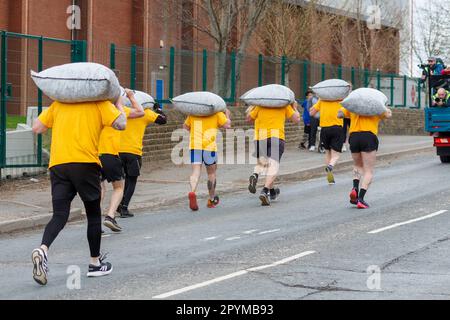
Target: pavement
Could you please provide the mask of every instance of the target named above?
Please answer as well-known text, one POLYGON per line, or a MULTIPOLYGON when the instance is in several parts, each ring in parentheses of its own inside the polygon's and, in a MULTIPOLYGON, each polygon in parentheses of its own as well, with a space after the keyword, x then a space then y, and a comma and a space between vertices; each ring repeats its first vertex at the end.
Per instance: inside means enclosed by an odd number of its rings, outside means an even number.
POLYGON ((32 281, 30 251, 39 244, 42 231, 35 230, 0 236, 1 257, 0 264, 1 299, 96 299, 119 300, 129 299, 182 300, 325 300, 367 299, 372 300, 416 299, 446 300, 450 299, 450 199, 447 194, 450 187, 450 172, 447 165, 442 164, 431 150, 378 161, 374 181, 365 199, 372 205, 370 210, 358 210, 349 203, 348 194, 352 185, 352 175, 348 172, 336 173, 337 185, 329 186, 323 177, 303 181, 287 182, 281 185, 281 197, 269 207, 261 207, 258 196, 242 191, 223 195, 221 205, 215 209, 202 208, 198 213, 191 213, 184 202, 174 203, 169 207, 161 209, 144 209, 135 218, 120 220, 124 230, 121 234, 106 233, 102 240, 102 250, 109 252, 109 260, 114 266, 114 272, 105 278, 87 279, 88 248, 84 222, 71 222, 53 244, 49 256, 50 275, 48 286, 42 287, 32 281))
MULTIPOLYGON (((51 199, 50 185, 48 175, 43 175, 29 180, 20 180, 8 182, 0 186, 0 234, 14 232, 26 229, 43 227, 50 220, 51 214, 51 199)), ((166 162, 150 163, 145 164, 129 209, 134 212, 157 209, 179 203, 186 204, 189 187, 190 165, 174 165, 171 161, 166 162)), ((281 164, 279 181, 301 181, 324 175, 324 156, 316 152, 310 152, 298 149, 295 144, 287 147, 281 164)), ((380 136, 379 159, 393 159, 401 155, 420 152, 425 150, 432 151, 432 138, 423 136, 380 136)), ((248 183, 248 177, 252 172, 254 164, 230 164, 219 166, 217 182, 219 195, 246 190, 248 183)), ((78 220, 83 218, 82 202, 77 196, 73 203, 70 221, 78 220)), ((351 154, 348 152, 343 154, 340 163, 336 168, 336 172, 349 169, 351 165, 351 154)), ((198 194, 200 201, 206 202, 207 193, 205 169, 202 175, 198 194)), ((103 205, 107 206, 110 192, 109 191, 103 205)))

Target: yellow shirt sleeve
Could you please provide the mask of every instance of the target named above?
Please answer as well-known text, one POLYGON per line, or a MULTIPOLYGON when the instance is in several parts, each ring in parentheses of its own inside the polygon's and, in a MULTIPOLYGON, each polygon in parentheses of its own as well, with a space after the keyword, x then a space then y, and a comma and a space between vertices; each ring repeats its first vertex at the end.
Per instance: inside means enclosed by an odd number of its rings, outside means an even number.
POLYGON ((218 120, 218 127, 222 127, 223 126, 227 123, 228 119, 225 114, 226 113, 221 112, 217 114, 218 120))
POLYGON ((147 109, 143 112, 145 112, 145 120, 146 120, 148 124, 153 123, 155 122, 159 115, 153 111, 149 109, 147 109))
POLYGON ((341 109, 340 107, 340 111, 342 111, 344 115, 345 118, 350 118, 350 112, 346 109, 342 107, 341 109))
POLYGON ((191 116, 188 116, 184 123, 186 126, 191 127, 191 116))
POLYGON ((256 119, 259 111, 259 107, 255 107, 250 113, 249 116, 254 120, 256 119))
POLYGON ((295 111, 293 107, 292 106, 291 104, 290 106, 286 107, 286 118, 289 119, 295 114, 295 111))
POLYGON ((121 114, 121 113, 111 102, 107 101, 104 102, 98 103, 97 104, 97 105, 101 114, 102 120, 102 122, 104 126, 111 127, 114 122, 121 114))
POLYGON ((321 106, 321 102, 320 100, 312 107, 319 112, 320 112, 321 106))
POLYGON ((45 110, 39 115, 38 119, 48 128, 52 128, 53 126, 54 118, 54 114, 53 112, 54 108, 54 104, 52 104, 49 108, 45 110))

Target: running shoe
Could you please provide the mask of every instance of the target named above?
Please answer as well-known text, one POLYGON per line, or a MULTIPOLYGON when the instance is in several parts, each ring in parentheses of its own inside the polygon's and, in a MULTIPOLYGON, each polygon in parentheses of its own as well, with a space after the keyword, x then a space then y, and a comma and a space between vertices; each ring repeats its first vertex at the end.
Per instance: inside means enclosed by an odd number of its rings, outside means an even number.
POLYGON ((197 200, 196 194, 194 192, 190 192, 188 196, 189 200, 189 206, 192 211, 198 211, 199 209, 198 205, 197 200))
POLYGON ((370 208, 369 204, 368 204, 363 200, 359 199, 357 204, 357 208, 360 209, 368 209, 370 208))
POLYGON ((208 199, 207 206, 209 208, 216 208, 216 205, 214 200, 208 199))
POLYGON ((258 180, 258 176, 255 174, 254 174, 250 176, 249 181, 249 185, 248 190, 249 188, 250 193, 255 194, 257 190, 256 189, 257 184, 258 180))
POLYGON ((356 189, 352 189, 352 190, 350 194, 350 203, 354 205, 357 205, 358 203, 358 193, 356 189))
POLYGON ((103 224, 114 232, 120 232, 123 230, 117 222, 115 218, 111 218, 110 216, 106 216, 104 220, 103 224))
POLYGON ((108 262, 103 262, 106 258, 106 254, 100 256, 99 261, 100 261, 100 265, 98 266, 90 264, 88 270, 87 277, 98 277, 105 276, 111 273, 113 270, 112 264, 108 262))
POLYGON ((280 194, 280 190, 279 188, 275 188, 275 189, 270 190, 270 200, 273 201, 277 199, 280 194))
POLYGON ((218 206, 220 202, 219 196, 216 195, 214 198, 214 202, 215 206, 218 206))
POLYGON ((264 206, 270 206, 270 196, 268 192, 267 192, 263 189, 261 192, 260 197, 259 197, 261 201, 263 207, 264 206))
POLYGON ((130 213, 127 207, 120 205, 117 211, 120 215, 120 218, 130 218, 134 217, 134 214, 130 213))
POLYGON ((47 284, 48 272, 49 271, 48 264, 48 259, 46 253, 41 249, 39 248, 32 251, 33 273, 33 278, 38 284, 43 285, 43 286, 47 284))
POLYGON ((330 185, 334 185, 335 183, 334 174, 333 176, 333 171, 328 167, 326 168, 327 176, 327 180, 330 185))

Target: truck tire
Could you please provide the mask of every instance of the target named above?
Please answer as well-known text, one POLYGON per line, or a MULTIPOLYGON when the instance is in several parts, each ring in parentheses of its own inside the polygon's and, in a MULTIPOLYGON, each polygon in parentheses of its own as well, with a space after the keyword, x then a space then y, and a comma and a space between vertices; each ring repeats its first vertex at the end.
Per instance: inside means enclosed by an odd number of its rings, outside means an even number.
POLYGON ((450 156, 440 156, 441 162, 444 163, 450 163, 450 156))

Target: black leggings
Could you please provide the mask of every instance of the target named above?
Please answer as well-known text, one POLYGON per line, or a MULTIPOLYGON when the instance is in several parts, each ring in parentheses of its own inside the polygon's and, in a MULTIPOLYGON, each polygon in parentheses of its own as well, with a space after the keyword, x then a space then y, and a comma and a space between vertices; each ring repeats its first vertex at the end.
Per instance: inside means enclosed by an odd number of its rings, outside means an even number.
POLYGON ((127 176, 125 180, 124 196, 123 197, 121 204, 124 207, 128 207, 129 204, 134 193, 138 178, 137 176, 127 176))
MULTIPOLYGON (((84 201, 85 210, 88 222, 87 236, 90 249, 91 257, 95 258, 100 256, 101 234, 101 208, 100 206, 101 200, 99 199, 94 201, 84 201)), ((54 240, 55 240, 59 233, 65 226, 68 220, 70 212, 71 200, 69 199, 65 199, 61 200, 53 200, 53 217, 46 227, 45 230, 42 241, 42 245, 50 247, 54 240)))

